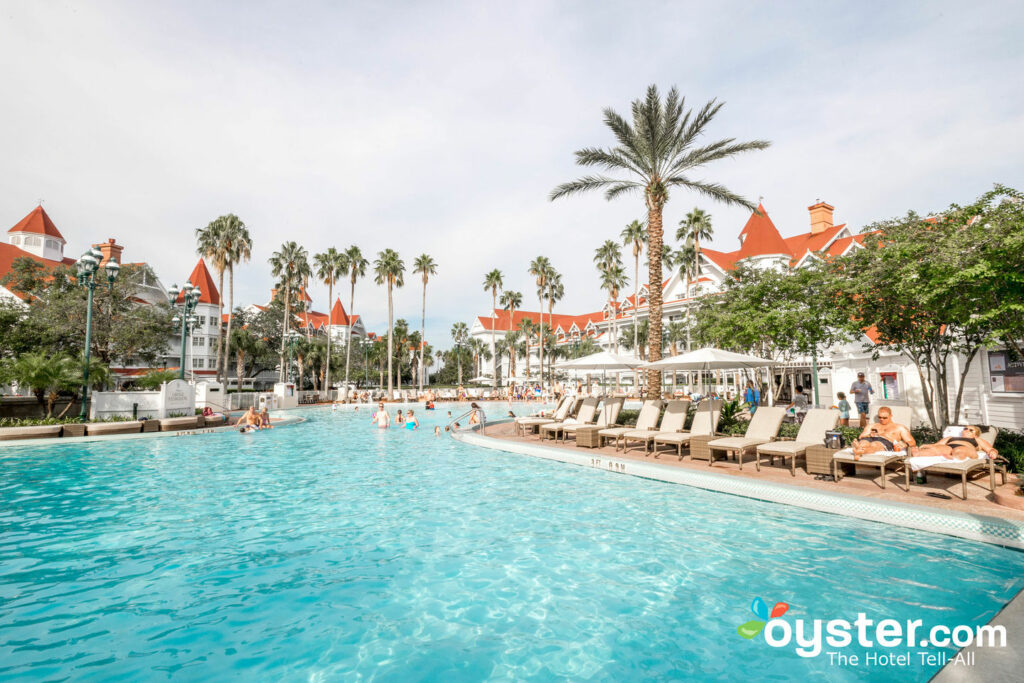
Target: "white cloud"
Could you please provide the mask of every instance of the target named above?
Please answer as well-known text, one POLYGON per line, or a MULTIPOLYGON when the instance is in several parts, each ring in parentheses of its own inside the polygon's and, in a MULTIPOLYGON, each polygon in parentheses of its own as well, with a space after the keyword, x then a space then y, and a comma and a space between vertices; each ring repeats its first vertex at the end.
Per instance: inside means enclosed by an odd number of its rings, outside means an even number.
MULTIPOLYGON (((643 211, 639 197, 608 203, 598 196, 547 202, 552 186, 578 175, 571 152, 582 146, 610 144, 599 113, 607 105, 624 112, 649 83, 677 84, 695 105, 715 96, 728 102, 712 129, 713 135, 771 139, 772 149, 707 169, 709 176, 754 199, 760 195, 784 235, 807 229, 807 206, 819 197, 836 205, 837 219, 860 225, 914 208, 925 211, 972 198, 997 181, 1021 186, 1023 94, 1014 85, 1021 70, 1021 10, 1013 4, 850 5, 717 5, 578 3, 472 3, 268 6, 25 3, 6 7, 0 26, 0 83, 8 97, 0 111, 0 142, 5 162, 0 173, 0 219, 13 225, 40 197, 77 252, 88 241, 114 236, 127 246, 126 258, 151 261, 166 282, 183 279, 194 263, 193 231, 221 213, 233 211, 247 221, 257 242, 252 265, 240 268, 235 296, 240 303, 265 300, 271 283, 266 259, 283 240, 296 239, 312 252, 357 243, 369 255, 390 246, 409 264, 421 251, 433 254, 441 269, 428 291, 429 338, 444 346, 451 322, 487 312, 490 301, 480 285, 485 271, 498 266, 530 302, 535 291, 525 271, 530 258, 543 253, 567 276, 564 311, 594 310, 600 304, 591 250, 643 211)), ((697 203, 713 211, 719 248, 732 249, 746 214, 678 194, 666 207, 667 230, 697 203)), ((357 290, 357 310, 378 330, 386 323, 386 296, 367 279, 357 290)), ((421 286, 412 276, 396 297, 397 315, 418 322, 421 286)))

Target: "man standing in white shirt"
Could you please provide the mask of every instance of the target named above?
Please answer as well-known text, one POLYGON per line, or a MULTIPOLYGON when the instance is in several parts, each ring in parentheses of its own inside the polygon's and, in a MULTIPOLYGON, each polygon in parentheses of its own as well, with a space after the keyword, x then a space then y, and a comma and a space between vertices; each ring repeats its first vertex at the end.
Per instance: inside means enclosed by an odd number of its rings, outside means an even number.
POLYGON ((857 376, 857 380, 851 385, 850 392, 853 396, 859 415, 859 419, 861 428, 865 427, 869 415, 870 399, 870 395, 873 394, 873 388, 869 382, 865 381, 865 373, 859 372, 857 376))

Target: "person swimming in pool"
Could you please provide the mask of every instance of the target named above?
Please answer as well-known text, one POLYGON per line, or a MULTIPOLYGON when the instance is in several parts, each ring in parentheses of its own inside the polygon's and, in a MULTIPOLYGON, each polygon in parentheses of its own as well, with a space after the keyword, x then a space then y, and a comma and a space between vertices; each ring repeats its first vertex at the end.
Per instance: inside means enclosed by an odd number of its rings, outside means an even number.
POLYGON ((382 402, 378 404, 378 410, 373 413, 371 424, 375 424, 380 429, 387 429, 390 424, 390 417, 384 407, 384 403, 382 402))
POLYGON ((413 410, 409 409, 405 421, 406 429, 411 430, 416 430, 419 426, 418 420, 414 416, 413 410))
POLYGON ((401 409, 397 409, 395 417, 395 421, 396 425, 400 425, 404 422, 404 418, 401 409))

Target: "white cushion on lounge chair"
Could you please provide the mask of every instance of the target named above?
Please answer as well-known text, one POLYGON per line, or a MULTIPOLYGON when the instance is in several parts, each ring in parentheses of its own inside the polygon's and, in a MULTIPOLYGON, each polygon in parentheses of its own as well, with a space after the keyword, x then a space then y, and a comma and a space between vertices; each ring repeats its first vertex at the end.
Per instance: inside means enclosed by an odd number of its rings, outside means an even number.
POLYGON ((600 430, 598 434, 603 437, 617 438, 627 432, 644 430, 649 428, 653 429, 657 422, 661 406, 661 401, 657 399, 653 399, 645 402, 640 411, 635 427, 629 427, 609 428, 600 430))
POLYGON ((708 445, 713 450, 741 451, 753 446, 757 446, 771 441, 777 434, 786 410, 779 407, 766 407, 758 409, 751 419, 744 436, 740 437, 727 437, 711 441, 708 445))
POLYGON ((838 411, 827 409, 812 409, 808 412, 794 441, 780 441, 763 444, 757 447, 757 452, 772 455, 797 455, 805 453, 807 448, 814 445, 823 443, 827 431, 834 428, 838 421, 839 415, 838 411))
POLYGON ((869 454, 865 454, 856 460, 851 448, 847 448, 836 452, 833 456, 833 459, 843 462, 849 462, 853 463, 860 462, 868 464, 875 463, 880 463, 895 458, 905 457, 907 451, 881 451, 869 454))

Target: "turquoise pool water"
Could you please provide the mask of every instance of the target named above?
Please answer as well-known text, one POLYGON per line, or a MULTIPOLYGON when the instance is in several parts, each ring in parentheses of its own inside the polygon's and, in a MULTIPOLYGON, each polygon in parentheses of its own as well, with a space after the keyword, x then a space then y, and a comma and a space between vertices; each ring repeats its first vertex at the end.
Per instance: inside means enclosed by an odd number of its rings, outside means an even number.
POLYGON ((836 667, 824 657, 808 659, 736 635, 755 597, 789 603, 792 618, 887 617, 953 625, 986 623, 1024 584, 1024 553, 657 482, 474 448, 431 434, 435 416, 418 410, 424 429, 379 432, 368 427, 369 414, 311 409, 306 424, 245 436, 236 433, 38 448, 0 448, 0 678, 330 680, 363 677, 381 680, 575 679, 620 680, 641 678, 926 680, 938 668, 915 662, 911 667, 836 667))

